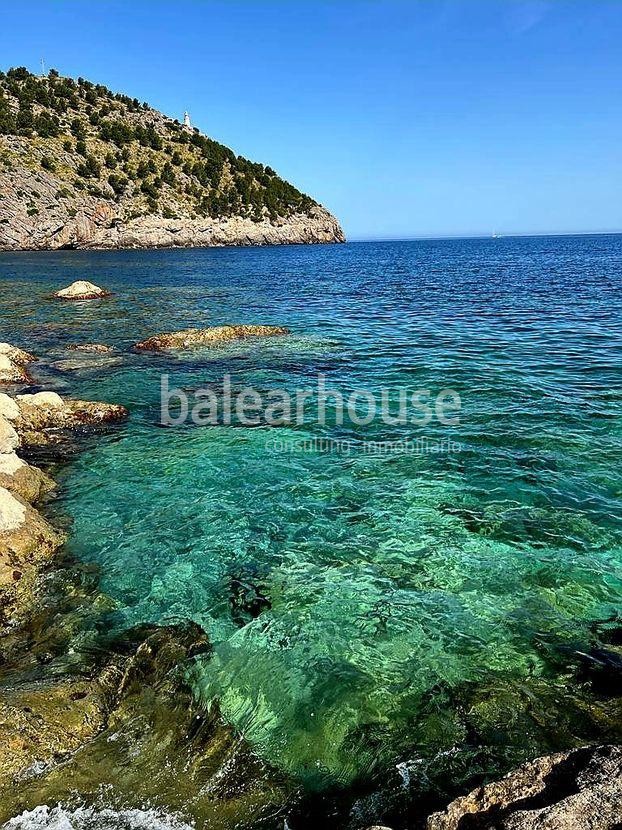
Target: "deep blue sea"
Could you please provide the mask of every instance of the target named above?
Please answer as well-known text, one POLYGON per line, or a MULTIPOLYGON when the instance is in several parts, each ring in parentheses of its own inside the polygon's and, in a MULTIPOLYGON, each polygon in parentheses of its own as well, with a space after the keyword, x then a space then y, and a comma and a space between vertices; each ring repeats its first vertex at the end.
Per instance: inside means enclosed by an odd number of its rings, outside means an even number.
POLYGON ((205 708, 217 703, 223 716, 262 757, 312 792, 364 784, 397 767, 406 784, 442 772, 467 779, 473 771, 499 770, 546 751, 597 740, 622 740, 621 702, 606 680, 620 665, 622 590, 622 235, 360 243, 330 246, 159 251, 0 254, 0 338, 37 353, 36 383, 68 395, 123 403, 132 412, 129 424, 94 443, 62 470, 58 509, 74 520, 68 549, 73 557, 99 567, 101 588, 115 603, 108 625, 121 631, 137 624, 194 620, 208 632, 215 652, 196 666, 190 682, 205 708), (335 391, 416 389, 455 389, 462 399, 458 424, 339 424, 332 408, 326 423, 162 427, 159 422, 161 374, 192 398, 198 388, 218 390, 226 373, 236 388, 295 390, 313 388, 320 373, 335 391), (182 353, 136 354, 131 345, 154 333, 228 323, 275 323, 292 329, 289 337, 241 341, 182 353), (48 295, 76 279, 88 279, 115 292, 105 301, 61 304, 48 295), (454 441, 452 452, 365 452, 365 441, 454 441), (338 439, 340 448, 277 452, 273 438, 338 439), (93 342, 115 346, 112 356, 68 352, 68 345, 93 342))

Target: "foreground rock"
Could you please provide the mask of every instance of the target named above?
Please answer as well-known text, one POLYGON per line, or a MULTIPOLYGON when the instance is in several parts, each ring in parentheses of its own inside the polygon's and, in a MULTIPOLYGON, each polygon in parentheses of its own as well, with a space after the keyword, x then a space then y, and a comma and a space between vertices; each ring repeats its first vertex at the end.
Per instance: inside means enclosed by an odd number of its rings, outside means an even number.
POLYGON ((30 503, 35 502, 55 488, 54 482, 41 470, 27 463, 17 455, 16 451, 20 445, 20 438, 12 422, 19 417, 19 408, 16 402, 7 395, 0 393, 0 486, 30 503))
POLYGON ((64 399, 55 392, 41 392, 34 394, 19 395, 16 399, 19 409, 19 413, 13 422, 24 444, 30 446, 41 446, 56 443, 63 438, 63 433, 85 427, 95 427, 124 420, 129 414, 126 408, 120 405, 98 402, 64 399))
POLYGON ((83 280, 79 280, 74 282, 69 286, 54 293, 54 297, 65 300, 84 300, 97 299, 109 296, 110 292, 88 281, 83 280))
POLYGON ((35 356, 8 343, 0 343, 0 383, 29 383, 31 379, 28 373, 27 368, 28 364, 37 360, 35 356))
POLYGON ((128 414, 124 407, 96 402, 67 401, 51 391, 20 396, 13 398, 0 392, 0 637, 4 637, 8 631, 21 630, 37 605, 39 576, 52 559, 56 551, 64 543, 64 535, 51 526, 32 505, 53 489, 55 484, 43 471, 29 464, 17 455, 22 448, 40 447, 60 442, 67 433, 78 428, 92 427, 125 418, 128 414))
POLYGON ((435 814, 428 819, 427 830, 618 830, 622 825, 622 746, 601 746, 584 748, 541 758, 526 764, 500 781, 486 785, 451 803, 445 812, 435 814))
POLYGON ((184 676, 193 661, 207 658, 210 648, 202 629, 193 624, 176 627, 135 629, 117 640, 102 642, 86 656, 100 662, 82 666, 79 679, 70 675, 0 690, 4 705, 0 709, 0 823, 40 804, 66 803, 78 792, 83 804, 101 803, 102 793, 109 793, 116 805, 131 809, 148 804, 193 817, 197 827, 224 828, 257 826, 277 813, 292 795, 292 786, 255 757, 243 740, 221 722, 216 708, 209 714, 197 708, 184 676))
POLYGON ((0 636, 7 626, 13 626, 24 621, 32 610, 35 599, 33 586, 41 568, 47 565, 64 540, 64 536, 53 528, 40 514, 23 499, 0 486, 0 636))
POLYGON ((257 325, 225 325, 201 329, 193 328, 175 332, 156 335, 136 344, 135 348, 141 351, 159 351, 171 349, 184 350, 199 347, 207 347, 234 340, 239 340, 251 337, 266 337, 281 336, 289 334, 289 329, 281 326, 257 325))

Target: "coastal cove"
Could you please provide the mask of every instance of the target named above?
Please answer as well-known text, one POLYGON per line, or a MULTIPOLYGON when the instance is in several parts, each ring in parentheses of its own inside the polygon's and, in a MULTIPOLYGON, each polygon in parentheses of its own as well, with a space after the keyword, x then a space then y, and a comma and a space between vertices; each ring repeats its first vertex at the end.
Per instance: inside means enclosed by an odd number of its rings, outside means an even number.
POLYGON ((376 824, 415 827, 449 800, 536 757, 592 744, 621 744, 622 470, 622 235, 481 239, 183 250, 14 252, 0 253, 0 339, 38 356, 20 392, 55 391, 64 397, 122 405, 129 420, 96 436, 78 435, 71 450, 33 452, 32 460, 51 473, 59 488, 42 509, 47 519, 68 534, 56 576, 48 579, 49 604, 31 632, 34 660, 0 672, 4 695, 69 674, 76 683, 96 676, 103 695, 102 735, 81 756, 57 758, 23 777, 11 800, 0 801, 0 822, 39 805, 168 812, 199 828, 326 826, 356 830, 376 824), (164 427, 160 422, 161 377, 191 396, 199 388, 218 389, 227 373, 236 388, 299 390, 312 387, 320 374, 335 390, 455 389, 463 400, 458 424, 444 425, 317 423, 164 427), (185 350, 151 351, 135 347, 164 332, 228 325, 273 327, 288 336, 243 338, 185 350), (456 452, 374 455, 355 451, 365 441, 406 441, 419 437, 456 443, 456 452), (52 294, 75 280, 88 280, 112 293, 101 299, 62 303, 52 294), (276 436, 283 446, 301 439, 347 441, 353 452, 274 452, 276 436), (171 787, 156 768, 163 755, 170 760, 171 787), (46 626, 68 620, 58 641, 46 635, 46 626), (133 773, 122 759, 133 751, 138 759, 133 773), (152 743, 140 719, 154 725, 152 743))

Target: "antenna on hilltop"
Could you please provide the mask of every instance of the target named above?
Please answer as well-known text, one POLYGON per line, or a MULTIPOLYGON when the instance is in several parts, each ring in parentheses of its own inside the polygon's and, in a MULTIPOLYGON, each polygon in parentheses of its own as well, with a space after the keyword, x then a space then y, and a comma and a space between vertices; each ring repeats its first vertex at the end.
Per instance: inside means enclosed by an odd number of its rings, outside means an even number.
POLYGON ((43 56, 41 59, 41 64, 42 76, 45 76, 46 72, 45 71, 45 62, 43 56))
POLYGON ((184 119, 183 123, 185 128, 191 128, 191 123, 189 114, 186 110, 184 114, 184 119))

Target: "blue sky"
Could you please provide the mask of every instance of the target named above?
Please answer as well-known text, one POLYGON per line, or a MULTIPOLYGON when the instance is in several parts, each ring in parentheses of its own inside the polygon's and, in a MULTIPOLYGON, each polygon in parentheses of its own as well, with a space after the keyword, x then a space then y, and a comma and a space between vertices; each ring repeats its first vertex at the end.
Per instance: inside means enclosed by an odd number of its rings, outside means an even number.
POLYGON ((64 75, 81 76, 147 101, 177 118, 188 108, 197 127, 248 157, 269 164, 338 215, 350 239, 507 233, 622 230, 622 2, 618 0, 314 0, 202 0, 175 2, 72 2, 4 3, 0 41, 1 68, 22 64, 37 72, 41 56, 64 75))

